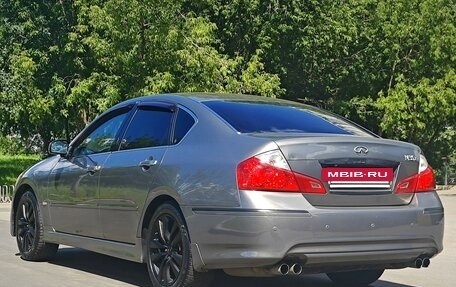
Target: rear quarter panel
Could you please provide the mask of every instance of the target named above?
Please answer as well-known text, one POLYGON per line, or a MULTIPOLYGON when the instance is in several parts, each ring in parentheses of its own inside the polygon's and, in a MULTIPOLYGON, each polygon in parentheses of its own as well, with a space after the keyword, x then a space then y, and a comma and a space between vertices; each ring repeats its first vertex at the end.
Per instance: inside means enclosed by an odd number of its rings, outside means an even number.
POLYGON ((247 158, 262 151, 277 148, 277 145, 268 139, 258 138, 242 135, 238 133, 226 124, 221 119, 202 104, 187 99, 183 106, 194 113, 198 121, 179 144, 169 147, 164 158, 156 179, 157 186, 168 186, 178 194, 181 205, 188 206, 226 206, 235 207, 240 206, 239 194, 236 181, 236 167, 238 163, 247 158))

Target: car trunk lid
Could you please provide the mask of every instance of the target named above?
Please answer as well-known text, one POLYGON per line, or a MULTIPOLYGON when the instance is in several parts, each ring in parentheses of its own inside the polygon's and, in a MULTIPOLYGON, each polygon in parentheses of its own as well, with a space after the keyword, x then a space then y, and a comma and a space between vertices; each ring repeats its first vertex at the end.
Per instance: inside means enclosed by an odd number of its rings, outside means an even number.
POLYGON ((302 193, 310 203, 316 206, 368 206, 407 205, 411 200, 414 193, 395 193, 396 185, 402 180, 417 173, 419 162, 419 148, 411 144, 371 137, 356 137, 352 136, 328 137, 312 136, 314 137, 299 137, 274 139, 294 172, 310 176, 319 180, 323 183, 327 191, 325 195, 306 193, 302 193))

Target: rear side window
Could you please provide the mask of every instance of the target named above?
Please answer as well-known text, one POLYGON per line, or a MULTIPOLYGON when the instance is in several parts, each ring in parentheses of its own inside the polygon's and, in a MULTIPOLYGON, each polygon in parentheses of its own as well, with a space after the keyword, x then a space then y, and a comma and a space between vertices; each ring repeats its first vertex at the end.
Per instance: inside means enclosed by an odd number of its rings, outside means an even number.
POLYGON ((155 107, 140 107, 136 112, 127 129, 121 143, 120 149, 123 150, 139 148, 163 146, 168 144, 171 124, 173 115, 172 111, 165 108, 155 107))
POLYGON ((193 125, 195 122, 194 118, 187 112, 183 109, 179 109, 176 120, 175 129, 173 138, 172 143, 175 144, 179 143, 182 139, 187 133, 193 125))
POLYGON ((215 101, 202 102, 221 117, 240 133, 272 133, 276 132, 297 133, 314 133, 341 134, 366 136, 371 135, 347 121, 329 113, 318 112, 318 109, 312 110, 302 107, 286 106, 267 103, 245 102, 215 101))

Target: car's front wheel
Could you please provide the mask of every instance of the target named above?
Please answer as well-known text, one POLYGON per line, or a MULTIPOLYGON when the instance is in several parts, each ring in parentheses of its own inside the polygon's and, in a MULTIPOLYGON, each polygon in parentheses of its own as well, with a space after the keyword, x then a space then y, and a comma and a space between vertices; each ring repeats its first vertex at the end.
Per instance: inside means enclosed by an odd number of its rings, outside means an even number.
POLYGON ((379 270, 365 270, 351 271, 341 272, 327 273, 327 275, 337 286, 352 287, 365 287, 379 279, 385 270, 381 269, 379 270))
POLYGON ((209 284, 213 276, 211 272, 202 273, 194 271, 192 261, 192 257, 190 247, 190 241, 184 219, 179 210, 172 203, 165 203, 157 208, 150 222, 147 233, 146 240, 148 256, 147 263, 149 275, 152 282, 155 287, 177 287, 204 286, 209 284))
POLYGON ((41 215, 37 200, 33 192, 27 190, 21 197, 16 212, 15 224, 16 228, 16 239, 19 251, 22 259, 30 261, 43 261, 51 259, 56 253, 58 248, 58 244, 47 243, 43 241, 43 237, 44 229, 41 215))

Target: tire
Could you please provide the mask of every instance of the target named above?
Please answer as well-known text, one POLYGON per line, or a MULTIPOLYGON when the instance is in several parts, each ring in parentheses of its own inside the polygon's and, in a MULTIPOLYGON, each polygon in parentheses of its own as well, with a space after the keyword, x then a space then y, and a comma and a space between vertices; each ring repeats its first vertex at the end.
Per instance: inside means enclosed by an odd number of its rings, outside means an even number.
POLYGON ((353 271, 341 272, 327 273, 327 275, 337 286, 352 287, 364 287, 378 280, 383 273, 384 269, 378 270, 365 270, 353 271))
POLYGON ((157 208, 149 224, 146 236, 147 266, 151 281, 154 287, 200 287, 207 286, 212 282, 213 276, 213 272, 202 273, 194 271, 190 246, 190 241, 184 218, 178 209, 172 203, 164 203, 157 208))
POLYGON ((47 243, 43 241, 43 237, 44 231, 42 218, 40 210, 38 206, 37 200, 33 192, 27 190, 21 197, 16 212, 15 220, 16 232, 16 240, 20 254, 22 259, 29 261, 46 261, 52 259, 55 255, 58 248, 58 244, 47 243))

